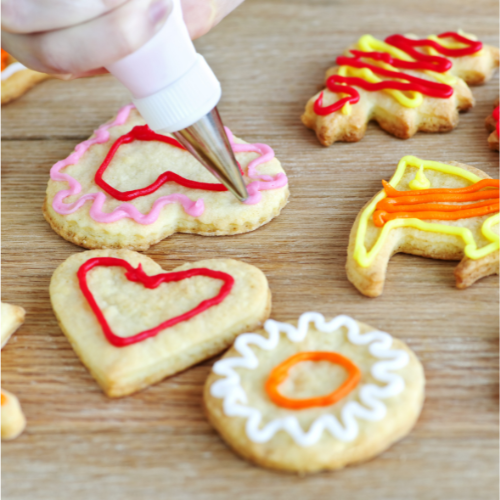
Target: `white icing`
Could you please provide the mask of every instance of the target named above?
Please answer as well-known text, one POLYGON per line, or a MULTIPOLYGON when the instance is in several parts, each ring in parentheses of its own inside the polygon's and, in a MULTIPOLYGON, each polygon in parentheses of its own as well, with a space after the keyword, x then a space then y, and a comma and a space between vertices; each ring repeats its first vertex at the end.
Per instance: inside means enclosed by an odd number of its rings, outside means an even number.
POLYGON ((22 70, 27 69, 24 65, 19 62, 15 62, 4 68, 6 69, 1 72, 1 81, 5 80, 14 74, 22 70))
POLYGON ((408 352, 401 350, 391 350, 392 338, 389 334, 379 331, 373 331, 362 335, 355 320, 342 314, 327 323, 320 313, 308 312, 300 316, 297 328, 289 324, 267 319, 264 327, 270 336, 266 338, 257 334, 248 333, 238 336, 233 347, 243 356, 222 359, 215 363, 212 371, 226 378, 218 379, 209 389, 212 396, 223 399, 223 410, 226 415, 246 418, 246 432, 249 439, 258 443, 268 442, 280 429, 287 432, 299 446, 308 446, 315 444, 326 429, 336 438, 345 442, 353 441, 359 433, 358 419, 375 422, 385 418, 387 407, 379 400, 396 396, 404 390, 405 386, 404 378, 390 371, 402 369, 410 362, 408 352), (314 323, 317 330, 324 333, 332 333, 343 326, 347 328, 347 338, 354 345, 369 345, 368 350, 374 357, 386 359, 375 363, 370 370, 372 375, 377 381, 387 384, 381 387, 374 384, 366 384, 360 387, 358 395, 362 405, 356 401, 349 401, 342 407, 340 421, 333 414, 323 414, 312 423, 308 431, 304 431, 295 415, 274 419, 261 428, 262 415, 260 410, 247 406, 248 400, 246 393, 241 384, 240 376, 233 368, 239 367, 254 370, 259 366, 259 361, 248 344, 254 344, 265 350, 273 350, 278 346, 281 332, 285 333, 291 342, 301 342, 307 335, 310 321, 314 323))

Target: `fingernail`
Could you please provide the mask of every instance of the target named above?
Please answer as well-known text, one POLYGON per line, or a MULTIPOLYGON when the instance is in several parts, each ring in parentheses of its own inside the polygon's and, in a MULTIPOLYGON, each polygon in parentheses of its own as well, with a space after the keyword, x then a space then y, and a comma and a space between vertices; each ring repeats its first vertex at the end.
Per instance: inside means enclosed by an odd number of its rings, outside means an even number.
POLYGON ((156 30, 160 28, 170 13, 172 8, 172 4, 170 0, 154 0, 150 3, 148 14, 151 22, 154 26, 156 30))

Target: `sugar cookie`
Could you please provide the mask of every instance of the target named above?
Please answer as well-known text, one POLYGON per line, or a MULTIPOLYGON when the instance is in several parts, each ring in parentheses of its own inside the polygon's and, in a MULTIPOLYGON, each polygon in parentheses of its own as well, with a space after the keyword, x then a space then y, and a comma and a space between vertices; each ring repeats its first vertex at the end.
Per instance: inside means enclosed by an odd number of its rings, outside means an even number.
POLYGON ((499 111, 500 113, 499 99, 497 98, 494 104, 494 110, 491 115, 487 117, 485 123, 487 130, 492 132, 488 138, 488 144, 490 148, 495 151, 499 151, 499 111))
POLYGON ((1 388, 1 436, 2 440, 9 440, 18 437, 24 429, 26 425, 26 420, 17 397, 11 393, 1 388))
POLYGON ((1 348, 6 344, 10 337, 19 327, 24 321, 25 315, 25 311, 22 307, 14 305, 9 304, 2 302, 1 305, 1 348))
POLYGON ((75 254, 62 263, 53 274, 50 285, 50 295, 53 308, 61 327, 77 354, 107 395, 113 397, 128 395, 219 353, 230 345, 238 333, 260 326, 270 315, 271 297, 266 277, 257 267, 231 259, 214 259, 185 264, 167 273, 149 257, 127 250, 97 250, 75 254))
POLYGON ((8 54, 2 48, 1 53, 2 58, 1 77, 1 105, 6 104, 18 98, 24 94, 36 84, 51 77, 50 75, 37 72, 27 68, 8 54))
POLYGON ((402 139, 411 138, 417 131, 434 132, 449 131, 456 127, 459 121, 458 112, 471 108, 474 104, 474 99, 468 85, 477 85, 489 80, 499 64, 499 50, 490 46, 484 46, 471 35, 448 32, 422 40, 410 35, 391 35, 384 42, 369 35, 362 36, 357 44, 336 60, 338 66, 328 69, 326 76, 326 88, 309 100, 302 118, 304 124, 315 131, 321 144, 328 147, 336 141, 357 142, 364 136, 368 122, 374 120, 386 131, 402 139))
POLYGON ((264 144, 248 144, 228 134, 245 179, 250 197, 245 204, 241 203, 172 137, 156 134, 149 129, 133 105, 123 107, 114 120, 101 126, 90 139, 78 145, 69 157, 52 166, 44 208, 45 217, 55 231, 69 241, 86 248, 123 248, 142 250, 176 232, 192 233, 210 236, 236 234, 252 231, 277 216, 286 203, 289 195, 287 178, 272 149, 264 144))
POLYGON ((425 380, 422 366, 415 355, 403 342, 343 315, 327 322, 321 314, 309 312, 301 315, 297 325, 267 320, 264 330, 239 336, 230 350, 214 366, 205 386, 204 399, 207 415, 211 423, 231 447, 243 457, 264 467, 302 473, 339 468, 374 457, 410 431, 419 416, 423 402, 425 380))
MULTIPOLYGON (((26 421, 19 402, 16 396, 9 392, 1 388, 1 436, 2 440, 14 439, 25 429, 26 421)), ((13 333, 21 326, 24 321, 25 315, 25 310, 21 307, 1 302, 1 347, 3 348, 10 338, 13 333)))
POLYGON ((351 231, 346 268, 348 278, 364 296, 376 297, 382 293, 389 259, 396 253, 401 252, 436 259, 461 261, 455 272, 457 288, 466 288, 479 279, 499 272, 499 181, 491 178, 482 171, 471 166, 454 162, 447 164, 419 159, 413 156, 405 156, 400 161, 395 173, 388 184, 383 180, 384 189, 368 202, 358 215, 351 231))

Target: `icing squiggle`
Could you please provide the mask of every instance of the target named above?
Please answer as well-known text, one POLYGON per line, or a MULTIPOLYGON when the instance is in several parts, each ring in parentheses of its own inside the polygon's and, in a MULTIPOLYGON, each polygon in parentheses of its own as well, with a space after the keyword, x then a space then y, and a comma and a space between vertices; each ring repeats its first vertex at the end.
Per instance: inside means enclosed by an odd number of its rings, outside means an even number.
POLYGON ((391 35, 383 42, 365 34, 358 42, 358 50, 350 50, 352 56, 339 56, 336 61, 340 67, 337 73, 327 78, 326 87, 333 93, 349 94, 328 106, 323 106, 323 91, 315 101, 313 109, 318 116, 326 116, 342 108, 344 114, 349 114, 351 104, 357 103, 360 98, 359 93, 353 86, 359 87, 369 92, 384 91, 392 96, 403 106, 414 109, 423 103, 423 95, 445 99, 451 97, 456 79, 448 73, 453 63, 446 57, 461 57, 479 53, 483 47, 481 42, 472 40, 458 33, 447 32, 434 37, 415 40, 399 35, 391 35), (418 71, 432 77, 437 81, 421 78, 397 69, 418 71), (418 51, 415 47, 422 47, 441 55, 431 55, 418 51), (460 47, 447 46, 446 38, 452 38, 460 47), (371 60, 374 64, 368 63, 365 59, 371 60))
POLYGON ((407 351, 391 349, 393 338, 385 332, 377 331, 361 334, 357 322, 348 316, 340 315, 327 323, 320 313, 309 312, 301 315, 298 322, 298 327, 268 319, 264 327, 269 335, 268 339, 256 334, 249 333, 241 335, 236 339, 234 346, 242 357, 225 358, 216 362, 213 368, 213 372, 224 377, 212 384, 210 391, 212 396, 223 399, 223 411, 228 416, 246 418, 246 433, 249 439, 258 443, 268 442, 280 429, 287 432, 297 444, 304 447, 313 445, 320 439, 323 432, 328 431, 333 436, 341 441, 348 442, 354 440, 360 431, 357 419, 375 422, 385 418, 387 407, 381 400, 399 395, 405 388, 404 378, 392 372, 403 368, 410 362, 407 351), (374 357, 383 359, 374 364, 371 369, 371 375, 378 381, 386 385, 366 384, 360 387, 358 397, 362 404, 355 401, 349 401, 342 407, 340 419, 331 414, 324 414, 316 419, 307 431, 303 430, 296 416, 292 415, 272 420, 261 428, 262 414, 260 410, 248 406, 248 397, 241 384, 240 375, 233 369, 237 367, 253 370, 259 366, 259 361, 249 345, 253 344, 267 351, 275 349, 279 344, 281 332, 285 333, 291 342, 301 342, 306 337, 310 322, 322 333, 332 333, 342 327, 347 327, 347 339, 354 345, 369 345, 368 350, 374 357))
MULTIPOLYGON (((90 193, 82 196, 72 204, 64 203, 64 199, 70 196, 79 194, 82 189, 81 184, 74 178, 68 174, 62 173, 61 170, 70 165, 77 163, 91 146, 107 142, 110 136, 109 129, 113 127, 125 124, 134 105, 130 104, 120 109, 114 121, 101 125, 95 132, 95 136, 77 145, 74 152, 65 159, 58 162, 51 168, 50 176, 53 181, 68 182, 69 188, 56 193, 52 205, 55 211, 63 216, 76 212, 88 201, 92 201, 90 215, 95 221, 105 223, 115 222, 124 218, 129 218, 138 223, 146 225, 153 223, 157 220, 164 206, 171 203, 180 203, 187 214, 194 217, 200 217, 205 211, 203 199, 199 199, 195 202, 183 194, 177 193, 159 198, 154 202, 150 211, 146 214, 141 213, 132 203, 124 203, 109 213, 102 211, 107 198, 103 192, 90 193)), ((256 152, 262 155, 251 162, 248 167, 248 177, 259 179, 251 183, 247 187, 250 196, 245 203, 250 204, 257 204, 262 198, 260 191, 279 188, 287 185, 287 176, 283 173, 279 173, 275 176, 259 174, 255 170, 257 166, 274 158, 274 152, 269 146, 262 144, 235 144, 233 136, 230 131, 226 129, 234 152, 256 152)))
POLYGON ((249 197, 244 204, 257 204, 262 198, 260 191, 267 190, 277 189, 285 186, 288 181, 286 176, 282 171, 274 176, 261 174, 255 170, 258 166, 269 161, 274 158, 274 151, 270 146, 261 143, 245 144, 235 143, 233 133, 226 127, 224 127, 232 148, 235 153, 242 152, 255 152, 262 156, 251 161, 248 165, 246 174, 250 179, 257 179, 246 186, 248 191, 249 197))
MULTIPOLYGON (((365 268, 370 266, 382 248, 390 230, 400 227, 410 227, 424 231, 456 236, 462 239, 464 243, 464 254, 471 259, 476 260, 500 249, 500 237, 492 230, 492 226, 497 225, 500 221, 500 214, 496 214, 486 219, 481 226, 481 233, 490 242, 479 249, 472 232, 469 228, 428 222, 413 218, 409 219, 395 219, 385 223, 375 242, 369 251, 365 246, 365 238, 368 226, 368 222, 375 212, 377 204, 386 197, 385 190, 381 190, 362 212, 360 218, 355 241, 354 258, 360 266, 365 268)), ((394 188, 398 185, 408 166, 433 170, 449 175, 460 177, 474 184, 484 180, 471 172, 462 168, 433 161, 423 160, 413 156, 406 156, 401 159, 395 172, 388 184, 394 188)))
POLYGON ((115 126, 123 125, 127 120, 131 110, 135 107, 132 103, 120 109, 115 120, 100 126, 95 132, 95 136, 77 145, 74 151, 67 158, 56 163, 51 169, 50 176, 52 180, 69 183, 69 189, 62 190, 56 193, 52 205, 55 211, 60 214, 65 215, 73 213, 79 209, 89 200, 93 202, 90 211, 90 215, 95 221, 105 223, 115 222, 123 218, 130 218, 141 224, 151 224, 157 220, 162 209, 165 205, 176 202, 180 203, 188 214, 194 217, 200 216, 204 211, 204 202, 200 199, 194 202, 182 194, 174 194, 157 198, 148 214, 143 214, 133 205, 129 203, 124 203, 108 214, 102 210, 107 198, 102 192, 91 193, 83 196, 73 203, 69 204, 64 203, 64 199, 70 196, 79 194, 82 188, 80 183, 70 175, 60 172, 63 168, 77 163, 91 146, 107 142, 110 136, 109 129, 115 126))

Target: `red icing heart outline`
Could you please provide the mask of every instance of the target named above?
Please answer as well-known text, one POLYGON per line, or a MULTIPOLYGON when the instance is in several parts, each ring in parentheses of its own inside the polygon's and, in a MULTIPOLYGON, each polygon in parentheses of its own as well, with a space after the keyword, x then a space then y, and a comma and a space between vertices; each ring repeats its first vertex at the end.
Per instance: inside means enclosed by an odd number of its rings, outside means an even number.
MULTIPOLYGON (((146 187, 134 190, 123 192, 116 189, 103 180, 103 175, 121 145, 130 143, 136 140, 147 141, 158 141, 169 144, 180 149, 185 150, 185 148, 176 140, 170 137, 155 133, 146 125, 135 126, 131 131, 117 139, 112 146, 96 173, 94 179, 96 184, 115 199, 122 201, 129 201, 139 197, 148 195, 154 192, 167 182, 171 181, 188 188, 210 191, 227 191, 227 189, 223 184, 217 183, 208 183, 195 181, 187 179, 171 171, 167 171, 161 174, 153 183, 146 187)), ((243 172, 240 166, 240 171, 243 176, 243 172)))
POLYGON ((108 341, 115 347, 122 347, 137 343, 151 337, 155 336, 161 331, 189 319, 222 302, 232 289, 235 280, 232 276, 224 272, 203 268, 197 268, 176 272, 163 273, 152 276, 147 275, 142 269, 141 263, 136 269, 124 259, 109 257, 99 257, 90 259, 81 265, 77 273, 80 288, 101 326, 104 334, 108 341), (141 283, 147 288, 155 289, 162 283, 175 282, 196 276, 204 276, 220 280, 224 282, 217 296, 202 301, 194 308, 187 312, 168 320, 153 328, 125 338, 114 335, 87 284, 87 273, 96 266, 114 267, 114 266, 126 268, 125 276, 129 281, 141 283))

